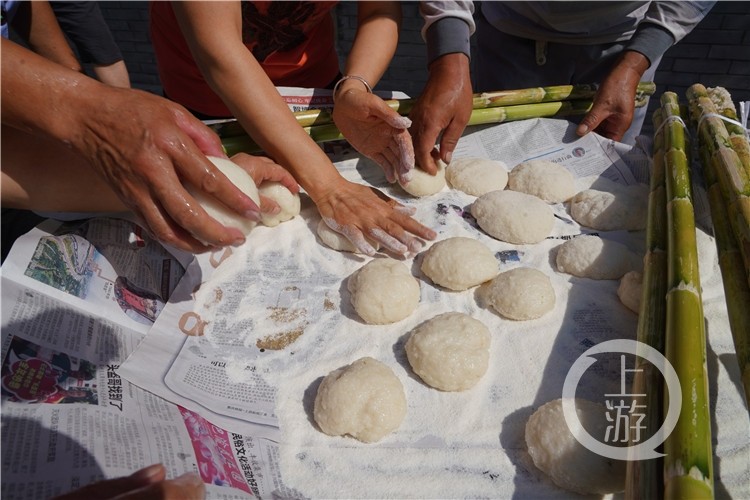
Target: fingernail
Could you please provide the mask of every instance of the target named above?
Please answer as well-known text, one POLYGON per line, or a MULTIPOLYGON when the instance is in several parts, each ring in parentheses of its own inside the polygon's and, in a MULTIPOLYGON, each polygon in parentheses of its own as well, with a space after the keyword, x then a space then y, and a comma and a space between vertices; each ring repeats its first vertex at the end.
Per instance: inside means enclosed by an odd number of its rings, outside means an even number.
POLYGON ((450 151, 446 153, 445 161, 446 163, 450 163, 452 158, 452 152, 450 151))
POLYGON ((154 464, 136 472, 130 477, 138 481, 149 482, 161 474, 164 468, 162 464, 154 464))
POLYGON ((244 216, 249 219, 257 222, 261 220, 261 215, 260 211, 251 209, 244 212, 244 216))
POLYGON ((589 128, 588 126, 584 124, 580 124, 577 131, 579 133, 577 134, 583 135, 589 132, 589 128))
POLYGON ((178 477, 173 480, 174 482, 184 486, 189 486, 191 487, 203 485, 203 481, 198 473, 192 472, 188 472, 178 477))

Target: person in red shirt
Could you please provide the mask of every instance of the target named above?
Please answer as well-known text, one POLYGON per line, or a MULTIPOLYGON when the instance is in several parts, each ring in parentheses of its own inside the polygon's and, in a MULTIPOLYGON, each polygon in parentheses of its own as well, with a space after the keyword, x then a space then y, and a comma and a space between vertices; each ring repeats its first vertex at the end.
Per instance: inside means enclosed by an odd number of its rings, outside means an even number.
POLYGON ((423 243, 418 238, 435 239, 435 232, 414 220, 403 206, 378 194, 370 188, 344 179, 323 152, 297 123, 275 86, 334 87, 334 121, 353 147, 383 167, 389 181, 409 182, 414 156, 408 129, 410 121, 389 108, 371 89, 384 73, 396 49, 401 13, 399 2, 358 2, 358 31, 345 66, 344 77, 337 82, 338 61, 334 48, 334 35, 330 12, 333 2, 151 2, 151 35, 166 95, 201 116, 234 116, 266 153, 290 172, 310 196, 328 225, 345 236, 363 253, 373 255, 375 250, 366 239, 374 239, 391 251, 400 254, 419 251, 423 243))

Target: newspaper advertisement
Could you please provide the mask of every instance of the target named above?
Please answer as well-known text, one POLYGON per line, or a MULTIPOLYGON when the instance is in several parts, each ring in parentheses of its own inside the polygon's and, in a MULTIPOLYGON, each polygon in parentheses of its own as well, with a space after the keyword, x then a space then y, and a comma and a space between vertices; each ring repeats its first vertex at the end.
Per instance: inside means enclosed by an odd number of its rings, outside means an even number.
POLYGON ((232 499, 269 496, 284 491, 277 465, 278 446, 273 441, 246 433, 225 431, 196 413, 158 397, 128 382, 120 374, 120 364, 135 350, 172 295, 193 256, 166 249, 150 238, 134 223, 124 219, 102 218, 64 223, 49 221, 18 239, 2 268, 2 484, 0 492, 3 498, 49 498, 103 479, 126 476, 152 463, 164 463, 170 477, 197 471, 206 483, 209 498, 232 499))
MULTIPOLYGON (((554 286, 559 301, 554 313, 533 328, 518 322, 502 322, 503 347, 493 347, 499 360, 485 389, 493 398, 481 398, 481 390, 468 400, 455 398, 431 407, 429 425, 420 425, 415 414, 386 444, 364 447, 350 438, 330 438, 315 426, 311 410, 317 385, 324 375, 365 355, 390 362, 406 381, 410 407, 427 406, 431 396, 414 380, 402 351, 408 331, 438 312, 463 311, 490 324, 498 324, 498 317, 476 303, 472 292, 447 294, 422 283, 420 306, 407 321, 385 326, 364 325, 350 304, 346 281, 368 258, 332 251, 318 242, 315 230, 320 218, 310 199, 303 195, 301 215, 275 228, 255 227, 244 246, 198 257, 181 284, 180 298, 170 301, 145 340, 123 366, 123 377, 230 430, 244 422, 278 429, 284 484, 312 497, 330 495, 331 481, 350 496, 506 496, 518 491, 533 495, 555 495, 555 490, 529 473, 513 474, 525 453, 518 437, 508 438, 508 449, 497 448, 496 431, 502 427, 524 435, 518 421, 504 422, 499 415, 523 415, 524 407, 537 406, 558 394, 568 366, 587 348, 609 338, 633 338, 638 318, 624 309, 617 296, 617 281, 593 282, 580 286, 556 272, 551 256, 561 241, 589 230, 574 223, 563 204, 551 206, 557 219, 551 236, 535 247, 505 244, 491 238, 479 229, 469 210, 473 197, 447 188, 431 197, 415 198, 405 194, 398 185, 389 185, 377 165, 349 150, 340 150, 334 158, 338 170, 349 180, 370 185, 416 211, 414 218, 439 232, 438 239, 463 235, 482 241, 497 255, 502 270, 523 264, 559 277, 554 286), (524 353, 536 370, 511 373, 499 369, 517 365, 516 353, 524 353), (433 477, 424 470, 455 481, 408 481, 415 477, 433 477), (466 411, 482 407, 483 425, 470 426, 477 416, 466 411), (545 339, 543 332, 559 332, 557 340, 545 339), (429 451, 437 464, 420 460, 429 451), (496 469, 480 469, 482 460, 496 469), (508 479, 488 481, 487 475, 508 479)), ((453 157, 480 157, 501 160, 510 168, 520 161, 537 158, 563 163, 577 178, 577 189, 638 185, 647 156, 592 134, 578 139, 568 121, 541 119, 468 129, 453 157), (625 159, 635 162, 633 170, 625 159)), ((598 233, 625 244, 634 252, 643 256, 643 231, 598 233)), ((590 390, 619 382, 615 362, 602 369, 590 390)), ((418 257, 408 257, 403 263, 420 277, 418 257)), ((706 236, 707 260, 715 257, 710 236, 706 236)), ((742 484, 742 474, 725 476, 732 485, 742 484)), ((732 405, 741 401, 730 394, 732 405)))

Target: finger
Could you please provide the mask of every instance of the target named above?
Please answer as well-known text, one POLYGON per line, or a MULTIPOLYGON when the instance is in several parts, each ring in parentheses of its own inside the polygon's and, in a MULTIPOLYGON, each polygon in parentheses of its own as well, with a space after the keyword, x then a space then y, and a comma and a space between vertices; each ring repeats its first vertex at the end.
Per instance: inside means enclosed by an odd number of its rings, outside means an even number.
POLYGON ((371 110, 374 115, 382 120, 391 127, 402 130, 406 130, 412 125, 412 121, 408 117, 402 116, 392 109, 381 99, 377 97, 377 103, 371 110))
POLYGON ((420 251, 424 245, 424 243, 404 230, 404 228, 398 224, 389 220, 385 228, 385 229, 389 235, 396 238, 399 242, 403 244, 409 252, 416 253, 420 251))
POLYGON ((352 225, 340 225, 333 219, 329 217, 322 217, 323 220, 329 228, 345 236, 357 249, 361 253, 369 256, 373 256, 376 254, 376 250, 366 239, 359 229, 352 225))
POLYGON ((578 136, 582 136, 596 129, 609 114, 600 106, 594 105, 590 111, 583 118, 576 129, 576 133, 578 136))
POLYGON ((385 156, 383 152, 375 154, 371 159, 376 162, 383 170, 385 174, 387 182, 392 184, 396 182, 396 174, 394 169, 392 165, 386 156, 385 156))
POLYGON ((177 104, 171 103, 175 106, 179 106, 179 109, 173 113, 175 117, 175 121, 178 126, 192 141, 204 155, 211 156, 216 156, 222 158, 226 158, 227 156, 224 151, 220 138, 217 134, 186 110, 177 104))
POLYGON ((372 239, 381 243, 384 247, 393 252, 400 255, 406 255, 408 248, 397 239, 389 234, 385 231, 379 228, 375 228, 369 231, 369 234, 372 239))
POLYGON ((239 153, 230 159, 245 169, 253 178, 259 188, 263 182, 279 182, 291 192, 295 194, 299 192, 300 188, 298 184, 290 173, 280 165, 269 158, 265 157, 248 155, 244 153, 239 153))
POLYGON ((395 210, 392 219, 394 222, 407 231, 412 234, 431 241, 437 237, 437 233, 433 230, 423 225, 411 217, 410 217, 395 210))
POLYGON ((122 495, 112 500, 203 500, 205 497, 205 485, 199 475, 195 473, 187 473, 172 480, 162 481, 122 495))
POLYGON ((202 192, 209 195, 232 211, 252 220, 259 220, 260 210, 252 199, 235 185, 203 154, 177 150, 173 163, 175 171, 179 173, 180 177, 202 192))
POLYGON ((413 136, 413 142, 415 157, 415 163, 423 170, 431 175, 436 175, 438 168, 434 158, 431 152, 436 151, 435 144, 439 133, 439 129, 435 128, 426 133, 413 136))
POLYGON ((124 494, 164 480, 166 476, 166 470, 162 464, 155 464, 148 467, 141 469, 130 476, 126 477, 100 481, 86 486, 64 495, 58 496, 53 500, 72 500, 81 498, 92 499, 102 499, 113 498, 124 494))
POLYGON ((404 184, 408 183, 412 177, 412 171, 414 167, 414 153, 413 146, 411 142, 411 137, 406 133, 400 133, 394 137, 394 141, 391 142, 389 146, 394 155, 397 157, 397 174, 400 182, 404 184))
POLYGON ((265 214, 272 215, 276 215, 281 211, 281 207, 276 201, 269 197, 261 195, 260 200, 261 212, 265 214))
POLYGON ((440 141, 440 157, 446 164, 451 162, 452 155, 463 132, 465 127, 460 121, 455 119, 451 121, 443 132, 440 141))

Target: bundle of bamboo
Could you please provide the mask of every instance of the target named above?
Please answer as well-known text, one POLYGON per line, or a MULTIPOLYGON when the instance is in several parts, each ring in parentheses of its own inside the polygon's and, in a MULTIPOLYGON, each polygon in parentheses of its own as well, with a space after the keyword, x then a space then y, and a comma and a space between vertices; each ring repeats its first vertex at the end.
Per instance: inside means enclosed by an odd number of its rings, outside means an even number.
POLYGON ((706 185, 719 258, 729 322, 741 375, 746 401, 750 402, 750 287, 749 282, 750 270, 747 266, 749 250, 747 235, 747 195, 743 188, 742 180, 750 178, 750 157, 747 137, 742 127, 737 124, 737 115, 729 93, 723 88, 707 89, 698 83, 688 89, 692 126, 699 131, 699 153, 706 185), (732 121, 723 121, 718 115, 724 116, 732 121))
MULTIPOLYGON (((595 85, 564 85, 474 94, 473 109, 468 125, 477 125, 507 122, 535 118, 583 115, 591 109, 596 89, 595 85)), ((332 116, 330 110, 311 109, 294 113, 297 121, 314 140, 320 143, 343 139, 343 136, 332 121, 332 116)), ((213 129, 220 135, 225 151, 230 155, 240 152, 252 153, 260 151, 260 147, 249 137, 237 121, 233 120, 212 125, 213 129)), ((635 99, 636 108, 647 104, 649 96, 655 93, 655 85, 651 82, 641 82, 638 86, 635 99)), ((385 101, 389 106, 403 116, 408 115, 416 101, 413 99, 385 101)))

